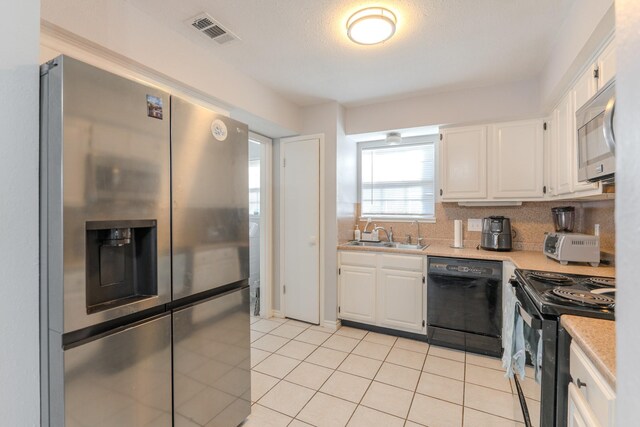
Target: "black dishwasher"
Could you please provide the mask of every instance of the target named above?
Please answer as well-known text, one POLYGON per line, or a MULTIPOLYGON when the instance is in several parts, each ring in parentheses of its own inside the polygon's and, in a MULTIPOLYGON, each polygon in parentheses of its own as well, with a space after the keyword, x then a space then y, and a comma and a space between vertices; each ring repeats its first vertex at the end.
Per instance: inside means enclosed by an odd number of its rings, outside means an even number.
POLYGON ((436 257, 428 257, 427 305, 427 334, 430 343, 487 355, 501 356, 502 304, 502 262, 498 261, 436 257))

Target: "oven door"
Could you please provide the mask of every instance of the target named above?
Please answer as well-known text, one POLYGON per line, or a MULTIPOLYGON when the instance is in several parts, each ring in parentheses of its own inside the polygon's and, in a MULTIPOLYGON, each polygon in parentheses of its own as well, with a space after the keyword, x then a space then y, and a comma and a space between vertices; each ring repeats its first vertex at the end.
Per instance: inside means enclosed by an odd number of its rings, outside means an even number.
MULTIPOLYGON (((523 417, 527 426, 556 427, 556 391, 557 332, 558 322, 556 318, 550 319, 542 316, 526 292, 516 280, 513 284, 518 302, 516 306, 516 316, 520 316, 526 325, 525 329, 539 331, 542 337, 542 350, 540 382, 536 382, 534 369, 530 362, 530 357, 527 357, 528 362, 525 368, 525 379, 514 376, 514 380, 523 412, 523 417)), ((525 337, 537 337, 538 335, 525 333, 525 337)), ((532 343, 532 348, 536 348, 538 343, 532 343)))

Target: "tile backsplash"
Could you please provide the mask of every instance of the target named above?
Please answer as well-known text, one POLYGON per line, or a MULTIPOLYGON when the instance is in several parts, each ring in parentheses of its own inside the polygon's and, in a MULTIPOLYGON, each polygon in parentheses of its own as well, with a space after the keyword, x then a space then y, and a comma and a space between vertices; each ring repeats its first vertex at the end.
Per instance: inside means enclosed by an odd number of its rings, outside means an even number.
MULTIPOLYGON (((574 231, 593 235, 595 224, 600 224, 601 247, 603 251, 613 252, 615 246, 614 205, 614 200, 593 202, 536 202, 524 203, 520 206, 492 207, 463 207, 455 203, 436 203, 435 207, 436 217, 436 222, 420 222, 420 237, 431 241, 439 240, 445 243, 453 243, 454 220, 458 219, 463 220, 464 240, 464 247, 478 246, 482 232, 468 230, 468 219, 480 219, 494 215, 500 215, 510 218, 512 227, 515 232, 513 243, 514 249, 538 251, 542 249, 545 232, 550 232, 554 230, 551 208, 558 206, 573 206, 576 210, 576 214, 574 231)), ((407 235, 411 235, 414 242, 417 236, 417 225, 409 221, 396 222, 373 220, 375 224, 386 228, 393 227, 395 241, 404 241, 407 235)), ((363 220, 358 222, 361 231, 367 221, 363 220)), ((358 205, 356 211, 361 212, 358 205)))

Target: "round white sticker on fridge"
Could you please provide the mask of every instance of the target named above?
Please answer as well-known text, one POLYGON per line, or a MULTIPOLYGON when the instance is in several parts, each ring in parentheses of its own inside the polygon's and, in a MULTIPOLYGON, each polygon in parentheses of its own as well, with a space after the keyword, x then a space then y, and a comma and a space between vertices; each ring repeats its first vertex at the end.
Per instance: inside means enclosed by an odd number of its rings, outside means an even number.
POLYGON ((219 141, 224 141, 227 137, 227 128, 224 122, 219 119, 217 119, 212 122, 211 127, 211 131, 213 136, 219 141))

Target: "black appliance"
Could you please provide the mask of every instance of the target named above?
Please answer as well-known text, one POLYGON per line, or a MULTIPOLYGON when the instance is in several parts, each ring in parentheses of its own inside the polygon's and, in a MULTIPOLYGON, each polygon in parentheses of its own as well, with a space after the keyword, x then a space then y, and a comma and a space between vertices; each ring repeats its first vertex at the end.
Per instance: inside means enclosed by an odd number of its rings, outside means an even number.
POLYGON ((483 219, 483 225, 482 229, 481 242, 480 246, 484 249, 498 251, 510 251, 512 248, 512 231, 510 221, 510 219, 502 216, 491 216, 483 219))
MULTIPOLYGON (((598 294, 591 291, 615 286, 615 279, 611 278, 516 269, 515 276, 511 281, 518 302, 516 308, 518 313, 530 328, 541 331, 542 337, 542 365, 540 387, 540 427, 561 427, 567 425, 567 391, 570 380, 569 373, 569 354, 570 336, 560 324, 560 316, 566 314, 614 320, 615 301, 612 293, 598 294)), ((530 409, 524 396, 519 378, 514 376, 526 424, 530 425, 530 409)))
POLYGON ((429 257, 428 262, 427 303, 427 335, 430 343, 498 357, 502 354, 501 347, 502 313, 502 262, 468 259, 429 257))

